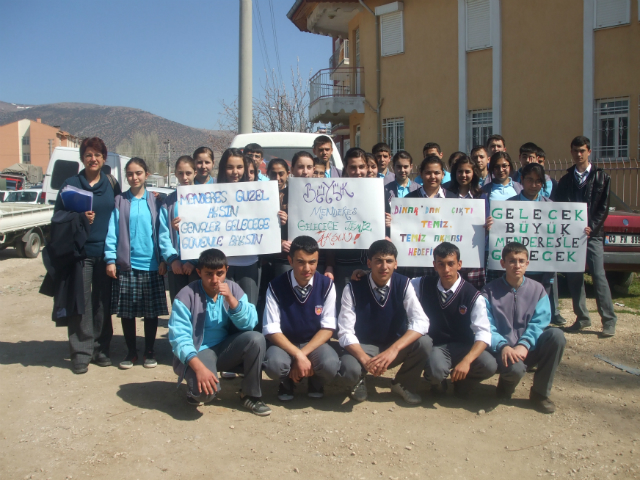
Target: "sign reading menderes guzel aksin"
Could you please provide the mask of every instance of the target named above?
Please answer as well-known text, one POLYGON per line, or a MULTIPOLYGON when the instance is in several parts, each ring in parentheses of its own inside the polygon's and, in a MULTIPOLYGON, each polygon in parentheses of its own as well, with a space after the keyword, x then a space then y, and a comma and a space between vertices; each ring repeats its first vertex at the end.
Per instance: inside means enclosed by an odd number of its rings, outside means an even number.
POLYGON ((298 236, 305 235, 315 238, 322 249, 368 249, 372 242, 385 238, 384 186, 382 178, 289 178, 288 240, 292 240, 298 236))
POLYGON ((179 186, 177 190, 177 215, 181 219, 179 227, 180 255, 182 260, 197 259, 202 251, 212 248, 220 249, 228 256, 254 255, 281 252, 281 230, 277 213, 280 209, 277 182, 242 182, 236 183, 179 186))
POLYGON ((485 201, 469 199, 440 199, 396 198, 391 201, 391 239, 398 250, 398 265, 405 266, 433 267, 433 249, 443 242, 454 243, 460 250, 463 267, 480 268, 484 266, 485 236, 485 201))
POLYGON ((583 203, 557 202, 507 202, 495 201, 491 203, 490 211, 493 221, 489 237, 489 269, 501 270, 500 262, 503 248, 510 242, 522 243, 528 250, 530 263, 527 270, 531 272, 583 272, 585 268, 587 236, 584 231, 587 226, 587 205, 583 203))

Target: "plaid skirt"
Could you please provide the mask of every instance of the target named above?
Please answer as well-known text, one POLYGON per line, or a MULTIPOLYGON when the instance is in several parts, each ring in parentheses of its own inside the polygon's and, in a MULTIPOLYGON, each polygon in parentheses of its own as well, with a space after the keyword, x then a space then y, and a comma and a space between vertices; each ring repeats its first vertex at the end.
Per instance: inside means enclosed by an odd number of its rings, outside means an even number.
POLYGON ((141 317, 152 318, 168 314, 166 299, 164 279, 155 271, 132 270, 128 272, 118 272, 118 279, 112 282, 112 295, 111 310, 113 314, 121 318, 132 318, 141 317))

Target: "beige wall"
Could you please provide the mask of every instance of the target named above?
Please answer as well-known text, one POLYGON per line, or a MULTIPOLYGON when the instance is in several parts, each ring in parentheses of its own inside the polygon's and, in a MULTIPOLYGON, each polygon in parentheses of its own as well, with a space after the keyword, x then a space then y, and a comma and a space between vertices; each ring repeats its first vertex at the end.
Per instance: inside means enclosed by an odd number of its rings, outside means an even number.
POLYGON ((638 1, 631 1, 631 24, 623 26, 595 31, 595 66, 594 93, 595 99, 602 99, 616 97, 629 97, 629 155, 634 158, 640 157, 638 138, 639 134, 638 125, 640 113, 638 104, 640 93, 640 24, 638 20, 638 1))
POLYGON ((545 150, 549 159, 569 158, 569 144, 572 138, 582 134, 583 114, 582 102, 583 96, 582 80, 583 62, 583 0, 530 0, 526 2, 510 0, 502 2, 502 87, 502 133, 507 142, 508 151, 517 156, 519 146, 526 142, 533 141, 545 150))
POLYGON ((0 127, 0 170, 6 168, 11 165, 22 162, 22 135, 28 133, 30 140, 29 152, 31 156, 31 164, 42 167, 45 172, 50 158, 49 151, 49 139, 53 140, 52 148, 59 146, 71 146, 67 140, 61 140, 58 136, 59 129, 48 125, 28 120, 22 120, 0 127))
POLYGON ((53 127, 45 124, 35 122, 31 121, 31 164, 41 166, 46 172, 49 160, 49 139, 53 139, 52 149, 58 146, 63 146, 60 140, 57 136, 59 129, 53 127))

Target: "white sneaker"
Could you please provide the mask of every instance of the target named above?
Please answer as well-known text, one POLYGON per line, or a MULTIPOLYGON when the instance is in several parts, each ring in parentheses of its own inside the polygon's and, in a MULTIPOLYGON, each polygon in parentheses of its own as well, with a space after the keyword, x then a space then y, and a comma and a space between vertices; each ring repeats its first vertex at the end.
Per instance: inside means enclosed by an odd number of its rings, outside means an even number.
POLYGON ((396 383, 391 385, 391 391, 402 397, 406 402, 412 405, 421 404, 422 400, 421 396, 415 393, 413 393, 406 389, 400 384, 396 383))

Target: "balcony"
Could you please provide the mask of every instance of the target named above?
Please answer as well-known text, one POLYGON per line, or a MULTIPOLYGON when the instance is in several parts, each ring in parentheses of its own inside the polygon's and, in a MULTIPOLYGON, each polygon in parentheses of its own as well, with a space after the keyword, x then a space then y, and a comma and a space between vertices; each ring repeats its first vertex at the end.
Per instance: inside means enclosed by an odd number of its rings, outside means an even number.
POLYGON ((354 113, 365 113, 363 83, 364 67, 340 67, 335 69, 324 69, 317 72, 310 80, 310 95, 309 118, 310 122, 317 122, 337 124, 349 122, 349 116, 354 113), (334 80, 333 76, 339 76, 342 80, 334 80))

